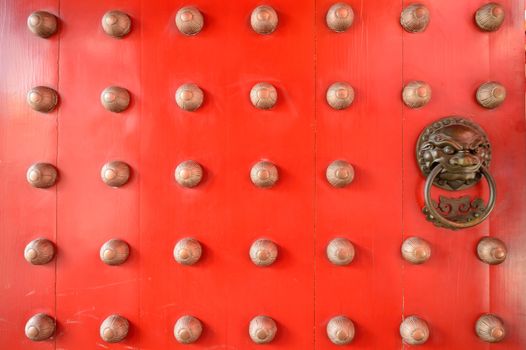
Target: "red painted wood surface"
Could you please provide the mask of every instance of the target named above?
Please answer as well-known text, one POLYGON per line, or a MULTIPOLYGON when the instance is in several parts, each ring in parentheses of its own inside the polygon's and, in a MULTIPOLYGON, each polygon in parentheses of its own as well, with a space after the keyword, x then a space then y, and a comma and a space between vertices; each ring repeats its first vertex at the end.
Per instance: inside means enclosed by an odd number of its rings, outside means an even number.
MULTIPOLYGON (((473 23, 473 14, 484 0, 424 2, 431 12, 431 23, 425 33, 409 34, 400 29, 399 15, 406 2, 350 0, 356 20, 346 33, 333 33, 325 26, 325 15, 332 2, 324 0, 306 2, 278 0, 265 2, 276 9, 280 21, 277 31, 267 37, 253 33, 249 24, 250 12, 262 2, 223 3, 201 0, 193 2, 205 15, 204 31, 190 38, 179 33, 173 21, 178 8, 189 4, 183 1, 112 0, 104 2, 2 0, 0 23, 0 280, 0 349, 182 349, 172 334, 176 318, 191 313, 205 325, 201 339, 190 347, 197 349, 332 349, 324 328, 331 317, 342 314, 354 320, 357 333, 351 349, 404 349, 397 328, 404 317, 415 313, 430 322, 431 338, 421 349, 523 349, 526 345, 524 308, 526 227, 523 20, 523 4, 515 0, 502 0, 507 20, 497 33, 481 33, 473 23), (418 170, 413 149, 420 131, 432 121, 450 115, 463 115, 477 122, 488 132, 494 150, 490 169, 498 184, 498 205, 488 221, 477 228, 455 232, 434 228, 422 214, 424 178, 418 170), (504 319, 509 334, 503 343, 491 345, 479 341, 474 332, 475 319, 483 312, 494 312, 504 319), (507 262, 490 268, 476 259, 475 246, 481 237, 490 235, 505 240, 510 252, 507 262), (39 311, 57 317, 57 333, 52 340, 35 343, 24 338, 25 321, 39 311), (25 102, 26 92, 35 85, 47 85, 59 90, 60 103, 56 111, 47 115, 32 111, 25 102), (26 18, 32 11, 44 9, 61 17, 60 33, 48 39, 37 38, 26 29, 26 18), (49 265, 32 266, 23 259, 23 249, 29 241, 42 235, 57 243, 58 255, 49 265), (58 185, 46 190, 30 188, 24 177, 28 166, 40 160, 57 165, 60 175, 58 185), (426 80, 433 89, 433 100, 424 108, 411 110, 401 103, 401 87, 412 79, 426 80), (509 90, 506 102, 494 111, 478 107, 474 97, 477 86, 488 80, 499 80, 509 90), (420 236, 432 243, 432 259, 419 267, 403 262, 399 245, 408 236, 420 236), (131 333, 122 343, 108 344, 99 339, 99 324, 113 312, 130 319, 131 333), (104 35, 100 22, 105 11, 119 9, 133 17, 132 33, 121 40, 104 35), (331 265, 324 254, 327 243, 334 237, 350 238, 357 250, 355 261, 345 268, 331 265), (262 346, 253 344, 248 335, 249 320, 258 314, 275 318, 279 328, 275 342, 262 346), (325 167, 335 159, 347 159, 356 169, 356 180, 345 189, 333 189, 325 180, 325 167), (324 100, 327 87, 335 81, 347 81, 356 89, 355 103, 345 111, 333 111, 324 100), (110 160, 126 161, 132 167, 132 181, 118 189, 108 188, 100 179, 100 167, 110 160), (248 257, 249 246, 257 238, 270 238, 279 245, 279 260, 270 267, 255 267, 248 257), (119 114, 106 111, 99 102, 100 91, 111 84, 127 88, 133 97, 129 110, 119 114), (173 261, 173 245, 183 237, 197 237, 203 246, 203 258, 195 266, 182 266, 173 261), (250 167, 262 158, 276 163, 281 180, 272 189, 256 189, 249 180, 250 167), (132 246, 129 260, 121 266, 107 266, 99 260, 99 247, 110 238, 122 238, 132 246), (205 93, 205 104, 194 113, 180 110, 173 99, 178 86, 187 82, 197 83, 205 93), (203 182, 194 189, 181 188, 172 176, 178 163, 190 159, 200 162, 206 171, 203 182), (255 110, 248 99, 251 86, 265 80, 278 88, 278 104, 269 111, 255 110)), ((485 184, 465 193, 487 195, 485 184)))

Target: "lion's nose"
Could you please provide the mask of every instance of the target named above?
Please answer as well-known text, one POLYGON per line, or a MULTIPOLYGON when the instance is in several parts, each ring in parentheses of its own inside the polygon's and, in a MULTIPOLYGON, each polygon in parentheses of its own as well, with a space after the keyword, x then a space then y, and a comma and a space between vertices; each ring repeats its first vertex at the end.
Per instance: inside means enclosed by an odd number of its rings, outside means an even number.
POLYGON ((467 154, 462 154, 462 153, 457 156, 450 158, 449 163, 452 165, 457 166, 461 166, 466 167, 479 165, 479 160, 477 157, 467 154))

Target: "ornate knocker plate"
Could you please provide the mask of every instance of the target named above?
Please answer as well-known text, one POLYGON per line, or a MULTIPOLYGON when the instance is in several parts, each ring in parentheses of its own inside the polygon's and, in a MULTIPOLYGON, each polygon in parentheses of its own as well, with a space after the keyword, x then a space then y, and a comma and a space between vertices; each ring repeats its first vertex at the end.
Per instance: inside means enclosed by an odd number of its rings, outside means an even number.
POLYGON ((472 227, 479 224, 487 218, 495 206, 496 192, 496 184, 488 169, 491 158, 491 146, 484 130, 474 123, 466 119, 458 117, 449 117, 437 121, 426 127, 421 134, 417 142, 416 151, 417 160, 421 171, 427 177, 424 188, 425 207, 423 211, 427 218, 437 226, 454 230, 472 227), (431 199, 431 189, 433 185, 451 191, 455 191, 471 187, 478 183, 484 176, 490 188, 489 200, 486 206, 481 198, 471 200, 469 196, 465 196, 458 198, 449 198, 441 195, 438 203, 431 199))

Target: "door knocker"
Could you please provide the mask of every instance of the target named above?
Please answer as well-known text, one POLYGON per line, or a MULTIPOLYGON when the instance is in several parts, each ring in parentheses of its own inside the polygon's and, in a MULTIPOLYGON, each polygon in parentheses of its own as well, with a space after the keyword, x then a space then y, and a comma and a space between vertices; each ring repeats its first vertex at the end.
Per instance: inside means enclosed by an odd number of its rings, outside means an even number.
POLYGON ((416 154, 418 163, 423 175, 427 177, 424 188, 424 195, 425 205, 423 211, 429 221, 439 227, 455 230, 472 227, 481 223, 487 218, 495 206, 496 192, 496 184, 488 169, 491 158, 491 146, 484 130, 474 123, 466 119, 458 117, 449 117, 434 122, 426 127, 420 135, 416 148, 416 154), (469 195, 458 198, 450 198, 440 195, 438 203, 430 198, 432 185, 451 191, 462 190, 473 186, 479 182, 482 177, 486 178, 490 190, 488 202, 485 206, 483 199, 477 198, 471 199, 469 195))

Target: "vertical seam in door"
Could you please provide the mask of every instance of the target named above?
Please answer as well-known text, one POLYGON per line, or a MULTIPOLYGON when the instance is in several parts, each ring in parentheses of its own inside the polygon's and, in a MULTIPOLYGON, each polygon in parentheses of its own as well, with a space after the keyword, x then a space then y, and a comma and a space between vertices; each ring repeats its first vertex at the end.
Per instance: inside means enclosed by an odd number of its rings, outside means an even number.
MULTIPOLYGON (((139 46, 139 87, 141 99, 140 107, 138 117, 138 146, 137 150, 138 154, 138 168, 142 170, 142 132, 143 130, 141 126, 142 116, 144 108, 143 105, 145 100, 144 95, 143 72, 143 63, 144 25, 140 25, 139 46)), ((140 329, 142 329, 142 314, 141 310, 142 302, 142 264, 141 260, 142 254, 139 254, 138 265, 138 271, 137 298, 138 302, 137 311, 137 319, 140 329)), ((141 226, 141 210, 142 206, 141 197, 141 177, 139 173, 137 181, 137 192, 138 190, 137 199, 138 200, 137 207, 138 214, 137 225, 137 239, 138 251, 142 252, 141 245, 142 241, 141 226)), ((143 12, 143 2, 139 1, 139 9, 140 13, 139 16, 142 24, 144 24, 143 12)), ((142 349, 141 332, 138 332, 138 349, 142 349)))
MULTIPOLYGON (((401 146, 401 214, 401 234, 402 242, 404 241, 405 235, 404 228, 405 230, 404 219, 404 194, 405 186, 404 182, 405 170, 404 166, 405 156, 404 148, 405 142, 404 125, 405 127, 404 110, 404 106, 402 102, 401 107, 401 135, 402 139, 401 146)), ((401 303, 401 320, 402 322, 404 317, 405 311, 405 267, 403 259, 400 259, 401 273, 401 294, 402 298, 401 303)), ((404 31, 402 28, 401 33, 401 86, 404 86, 404 31)), ((404 6, 404 0, 401 0, 400 14, 403 10, 404 6)), ((404 349, 405 347, 403 340, 400 339, 401 349, 404 349)))
POLYGON ((314 141, 313 139, 314 147, 314 175, 313 212, 313 320, 314 322, 312 330, 313 334, 313 349, 316 349, 316 326, 317 322, 316 305, 316 267, 317 269, 316 261, 317 239, 316 241, 317 218, 317 1, 314 0, 314 25, 313 29, 314 49, 313 61, 314 67, 314 80, 313 84, 314 94, 313 98, 314 116, 314 141))
MULTIPOLYGON (((61 28, 59 28, 57 39, 57 60, 56 64, 57 70, 57 84, 56 89, 60 97, 60 54, 61 48, 60 44, 61 40, 61 28)), ((58 266, 59 256, 60 255, 56 254, 55 262, 54 277, 54 291, 53 289, 54 297, 54 313, 55 323, 58 316, 57 313, 57 288, 58 266)), ((55 247, 58 247, 58 201, 60 181, 58 181, 55 190, 55 247)), ((56 154, 55 165, 57 169, 61 169, 58 164, 59 158, 59 120, 61 108, 57 108, 56 121, 56 154)), ((59 20, 61 17, 61 5, 60 0, 58 0, 57 5, 57 13, 59 20)), ((54 349, 57 349, 57 337, 55 337, 54 342, 54 349)))

